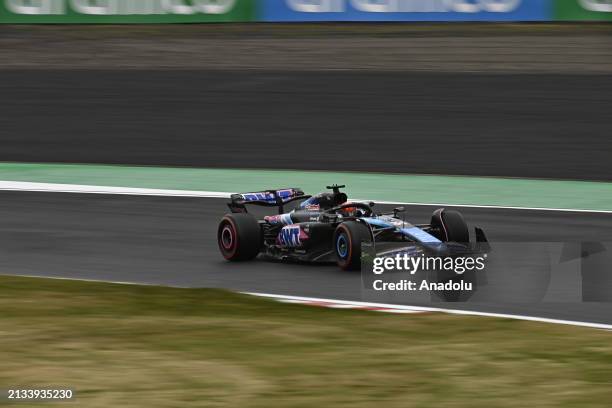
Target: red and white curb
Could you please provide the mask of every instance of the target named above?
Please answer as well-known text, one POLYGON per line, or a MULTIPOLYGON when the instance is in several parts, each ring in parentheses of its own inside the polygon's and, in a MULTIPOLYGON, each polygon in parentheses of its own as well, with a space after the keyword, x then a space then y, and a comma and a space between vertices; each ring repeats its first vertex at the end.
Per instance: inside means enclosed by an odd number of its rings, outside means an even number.
MULTIPOLYGON (((465 315, 512 319, 545 323, 558 324, 592 328, 604 330, 608 331, 612 331, 612 324, 595 323, 554 319, 530 316, 481 312, 466 310, 449 309, 428 307, 373 303, 365 302, 318 298, 284 295, 249 292, 238 292, 248 295, 261 297, 285 303, 292 303, 322 307, 346 309, 351 309, 401 314, 412 313, 437 312, 460 315, 465 315)), ((35 275, 9 274, 5 276, 15 276, 61 280, 67 280, 91 282, 100 282, 126 285, 147 286, 163 286, 180 288, 180 286, 171 286, 148 283, 143 283, 120 281, 111 281, 92 279, 35 275)))
POLYGON ((498 318, 503 318, 536 322, 567 325, 592 328, 612 331, 612 325, 608 324, 564 320, 530 316, 507 314, 482 312, 467 310, 450 309, 429 307, 413 306, 352 301, 294 296, 261 293, 245 292, 241 292, 249 295, 267 298, 286 303, 292 303, 322 307, 348 309, 352 309, 392 313, 417 313, 436 312, 460 315, 479 316, 498 318))
POLYGON ((354 304, 339 303, 335 301, 322 301, 308 300, 286 299, 275 299, 278 301, 285 303, 293 303, 312 306, 341 309, 351 309, 372 311, 390 313, 424 313, 420 310, 404 309, 391 308, 389 307, 367 306, 354 304))
POLYGON ((261 297, 268 298, 279 302, 305 305, 310 306, 331 308, 340 309, 347 309, 373 311, 379 312, 403 314, 431 312, 430 308, 413 306, 388 304, 384 304, 345 300, 329 299, 284 295, 248 292, 242 292, 240 293, 261 297))

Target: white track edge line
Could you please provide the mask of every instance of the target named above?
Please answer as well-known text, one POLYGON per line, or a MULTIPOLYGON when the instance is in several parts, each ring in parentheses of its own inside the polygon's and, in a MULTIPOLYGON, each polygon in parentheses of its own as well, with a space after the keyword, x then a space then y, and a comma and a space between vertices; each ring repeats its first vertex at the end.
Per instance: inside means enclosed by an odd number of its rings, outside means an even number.
POLYGON ((402 205, 425 206, 454 207, 471 208, 500 209, 518 210, 539 211, 573 212, 590 213, 599 213, 612 214, 612 210, 577 209, 565 208, 534 207, 509 206, 487 205, 463 204, 435 203, 404 202, 396 201, 383 201, 373 200, 353 199, 351 200, 363 202, 373 201, 377 204, 402 205))
MULTIPOLYGON (((17 191, 40 192, 69 193, 103 194, 120 195, 157 196, 189 197, 200 198, 229 198, 232 193, 228 192, 162 189, 86 185, 28 182, 0 181, 0 191, 17 191)), ((383 201, 359 199, 353 198, 354 201, 375 201, 379 204, 404 205, 425 206, 438 206, 472 208, 506 209, 513 210, 544 211, 594 213, 612 214, 612 210, 579 209, 563 208, 533 207, 509 206, 465 204, 432 203, 390 201, 383 201)))
POLYGON ((0 181, 0 191, 20 191, 43 192, 68 193, 105 194, 130 195, 167 196, 190 197, 215 198, 229 198, 231 193, 225 192, 185 190, 165 189, 140 188, 128 187, 106 186, 83 185, 71 184, 44 183, 26 182, 0 181))

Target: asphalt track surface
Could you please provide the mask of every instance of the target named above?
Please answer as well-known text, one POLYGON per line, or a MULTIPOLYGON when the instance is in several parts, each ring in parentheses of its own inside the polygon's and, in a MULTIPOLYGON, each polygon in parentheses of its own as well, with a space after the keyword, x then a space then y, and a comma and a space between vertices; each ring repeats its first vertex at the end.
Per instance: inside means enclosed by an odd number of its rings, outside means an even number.
MULTIPOLYGON (((240 168, 278 168, 454 174, 605 180, 612 180, 612 142, 608 135, 611 122, 612 77, 600 75, 513 75, 327 72, 199 71, 78 70, 72 71, 3 71, 0 77, 0 161, 115 163, 240 168)), ((237 290, 354 300, 361 300, 361 276, 340 271, 334 266, 287 265, 260 261, 229 265, 219 256, 214 235, 218 219, 225 211, 223 200, 13 192, 0 193, 0 273, 80 278, 231 289, 237 290)), ((612 218, 607 214, 567 213, 465 208, 463 212, 471 223, 484 227, 492 241, 612 241, 612 218)), ((503 304, 459 305, 484 311, 606 323, 612 323, 612 303, 536 304, 503 304)), ((427 221, 432 208, 411 206, 408 218, 427 221)))
POLYGON ((612 99, 612 77, 604 75, 569 75, 447 74, 331 71, 327 72, 171 70, 167 71, 114 70, 4 70, 0 76, 0 161, 148 164, 235 168, 270 168, 342 170, 606 180, 612 180, 612 140, 609 136, 612 99))
MULTIPOLYGON (((283 264, 258 260, 245 263, 228 263, 219 256, 215 238, 217 221, 225 211, 225 200, 185 198, 22 192, 1 192, 0 197, 0 272, 6 274, 61 277, 173 285, 188 287, 216 287, 236 290, 353 300, 361 300, 361 279, 359 274, 341 271, 336 266, 283 264)), ((612 218, 607 214, 464 208, 463 212, 470 223, 485 228, 492 242, 511 241, 612 241, 612 218)), ((455 307, 491 312, 517 314, 600 323, 612 323, 612 303, 577 303, 499 304, 454 304, 455 307)), ((427 221, 433 208, 426 206, 408 207, 408 220, 427 221)))

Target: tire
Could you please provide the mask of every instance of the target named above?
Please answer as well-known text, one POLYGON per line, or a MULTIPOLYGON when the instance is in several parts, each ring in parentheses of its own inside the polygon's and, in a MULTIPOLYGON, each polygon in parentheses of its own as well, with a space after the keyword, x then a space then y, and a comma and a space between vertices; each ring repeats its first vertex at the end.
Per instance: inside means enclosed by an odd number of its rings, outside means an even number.
POLYGON ((240 261, 249 260, 255 258, 261 250, 262 242, 262 235, 260 226, 256 219, 250 214, 239 213, 225 214, 219 225, 217 235, 218 244, 220 251, 224 258, 230 261, 240 261))
POLYGON ((468 227, 461 213, 453 210, 448 210, 441 208, 434 211, 431 220, 431 226, 439 231, 437 235, 437 238, 444 242, 448 242, 469 243, 469 232, 468 227))
POLYGON ((369 227, 360 222, 352 221, 347 221, 338 225, 334 233, 333 242, 333 249, 336 255, 337 263, 339 267, 345 270, 359 270, 361 265, 361 242, 371 242, 371 233, 369 227))

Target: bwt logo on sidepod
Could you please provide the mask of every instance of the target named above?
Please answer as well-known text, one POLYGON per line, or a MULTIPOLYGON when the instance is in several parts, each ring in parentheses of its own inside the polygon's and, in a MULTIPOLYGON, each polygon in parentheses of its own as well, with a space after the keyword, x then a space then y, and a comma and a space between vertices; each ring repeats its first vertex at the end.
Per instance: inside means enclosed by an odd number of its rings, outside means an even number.
POLYGON ((296 225, 291 226, 287 226, 283 227, 278 236, 278 239, 281 246, 288 247, 297 247, 301 245, 301 228, 296 225))
MULTIPOLYGON (((286 0, 289 7, 293 10, 299 12, 319 13, 332 12, 345 12, 348 2, 352 8, 364 12, 394 13, 397 12, 421 12, 425 13, 430 12, 438 12, 443 13, 448 12, 471 13, 487 12, 502 13, 508 13, 516 10, 521 4, 521 0, 286 0)), ((594 2, 594 0, 580 0, 586 2, 594 2)))

